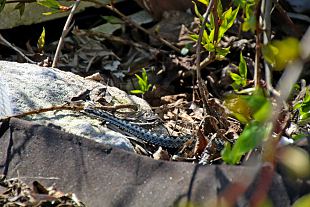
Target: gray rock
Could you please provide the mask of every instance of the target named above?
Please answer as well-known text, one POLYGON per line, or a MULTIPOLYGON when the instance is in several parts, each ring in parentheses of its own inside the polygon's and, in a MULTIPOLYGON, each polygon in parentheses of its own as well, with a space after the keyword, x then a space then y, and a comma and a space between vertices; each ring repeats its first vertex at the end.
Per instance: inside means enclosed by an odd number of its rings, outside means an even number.
MULTIPOLYGON (((258 179, 267 178, 259 167, 232 166, 222 165, 205 166, 189 163, 159 161, 103 145, 90 140, 86 139, 54 129, 41 126, 23 120, 11 119, 9 123, 0 124, 0 171, 10 178, 18 177, 30 185, 34 181, 38 181, 46 186, 54 185, 59 190, 66 193, 71 191, 88 206, 95 207, 136 207, 140 206, 147 207, 190 206, 216 206, 212 202, 220 199, 223 194, 233 199, 240 190, 245 192, 239 196, 236 206, 241 207, 250 206, 250 201, 255 192, 268 192, 268 196, 274 207, 290 207, 290 201, 280 175, 274 173, 270 188, 262 186, 263 181, 258 179)), ((298 193, 301 188, 295 189, 298 193)))
MULTIPOLYGON (((110 87, 94 81, 86 79, 69 72, 64 72, 58 69, 41 67, 36 65, 15 63, 13 62, 0 61, 0 76, 8 86, 9 89, 8 94, 11 100, 13 114, 18 114, 29 111, 63 104, 69 101, 74 97, 86 90, 94 91, 95 90, 105 89, 112 104, 135 104, 139 106, 141 110, 147 111, 151 111, 150 106, 143 100, 135 96, 131 96, 115 87, 110 87)), ((78 112, 70 111, 52 111, 27 117, 28 120, 36 121, 41 124, 59 126, 65 131, 74 134, 89 138, 124 149, 133 150, 132 146, 126 136, 108 129, 102 125, 100 121, 84 115, 78 112)), ((3 93, 4 88, 0 88, 3 93)), ((1 82, 1 85, 6 84, 1 82)))
POLYGON ((0 77, 0 88, 3 90, 0 90, 0 103, 3 103, 1 104, 0 105, 0 117, 3 116, 7 116, 12 114, 12 110, 11 101, 8 94, 8 87, 5 81, 0 77))
MULTIPOLYGON (((36 3, 28 3, 25 5, 25 9, 23 14, 24 15, 20 16, 19 10, 14 9, 18 3, 9 3, 11 4, 6 4, 4 9, 0 14, 0 29, 8 29, 22 25, 29 25, 39 23, 64 17, 68 16, 68 12, 64 12, 58 13, 51 15, 44 15, 42 14, 51 10, 47 8, 42 6, 41 6, 36 3)), ((84 10, 88 7, 92 7, 96 6, 92 3, 88 2, 81 2, 78 8, 76 13, 80 12, 84 10)), ((61 4, 69 6, 73 4, 72 3, 71 1, 70 3, 62 1, 61 4)), ((109 0, 103 0, 102 3, 109 3, 109 0)))

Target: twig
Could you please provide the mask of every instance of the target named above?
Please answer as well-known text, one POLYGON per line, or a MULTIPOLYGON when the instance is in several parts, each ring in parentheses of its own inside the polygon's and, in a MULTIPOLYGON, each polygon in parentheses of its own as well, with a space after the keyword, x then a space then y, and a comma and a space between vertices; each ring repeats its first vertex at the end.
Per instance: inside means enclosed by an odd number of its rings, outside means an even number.
POLYGON ((256 5, 255 13, 256 21, 256 50, 255 57, 254 76, 254 82, 255 88, 258 88, 260 86, 261 72, 260 64, 261 50, 261 44, 262 46, 261 39, 261 1, 263 0, 259 0, 256 5))
POLYGON ((214 60, 209 57, 205 58, 200 64, 200 69, 203 69, 208 65, 213 62, 213 61, 214 60))
POLYGON ((264 165, 267 166, 266 170, 263 175, 259 177, 258 183, 261 185, 257 187, 258 191, 254 193, 254 194, 251 200, 251 204, 258 203, 263 200, 266 196, 268 189, 272 182, 272 176, 274 172, 276 165, 276 148, 280 138, 282 132, 276 132, 278 137, 273 137, 271 133, 275 131, 278 127, 278 121, 285 102, 286 102, 294 85, 297 81, 303 69, 304 64, 310 56, 310 50, 308 46, 310 43, 310 26, 302 39, 300 43, 301 47, 301 55, 300 59, 296 60, 292 63, 287 66, 278 83, 277 89, 280 93, 281 96, 276 97, 276 104, 273 108, 273 115, 271 120, 273 129, 271 130, 267 140, 266 141, 263 146, 263 157, 264 165))
POLYGON ((68 110, 79 111, 84 109, 83 106, 73 105, 65 104, 63 105, 53 106, 45 108, 38 109, 30 111, 15 115, 8 116, 4 117, 0 117, 0 121, 1 121, 12 118, 19 118, 30 115, 39 114, 45 112, 59 110, 68 110))
MULTIPOLYGON (((85 107, 85 105, 76 103, 65 103, 67 104, 58 105, 34 110, 26 112, 20 114, 7 116, 3 117, 0 117, 0 121, 3 121, 12 118, 19 118, 24 117, 30 115, 38 114, 50 111, 63 110, 79 111, 83 111, 85 107)), ((130 108, 134 110, 137 110, 137 106, 136 105, 128 104, 121 104, 123 105, 107 106, 94 106, 94 108, 99 109, 111 111, 117 111, 115 110, 126 108, 130 108)))
MULTIPOLYGON (((216 45, 218 41, 219 24, 219 22, 218 24, 219 20, 217 9, 219 8, 217 8, 218 6, 218 1, 216 1, 218 0, 214 1, 214 5, 212 11, 212 12, 214 19, 214 33, 213 44, 216 45)), ((211 54, 214 53, 213 51, 211 54)))
POLYGON ((65 36, 67 35, 70 30, 70 27, 72 26, 69 26, 72 20, 74 13, 76 10, 80 2, 80 0, 76 0, 71 10, 64 27, 58 44, 57 47, 53 61, 52 66, 52 67, 56 67, 63 44, 65 36))
POLYGON ((25 55, 16 47, 14 46, 9 42, 0 34, 0 40, 7 46, 14 50, 18 53, 27 61, 33 64, 36 64, 36 62, 31 60, 32 59, 30 59, 25 55))
POLYGON ((84 0, 86 1, 94 3, 98 5, 106 8, 114 12, 121 17, 124 22, 131 26, 133 26, 137 28, 145 33, 150 36, 156 39, 177 52, 180 53, 181 50, 163 38, 157 35, 156 35, 149 31, 144 28, 135 22, 133 21, 118 10, 118 9, 111 5, 105 4, 99 1, 95 0, 84 0))
POLYGON ((205 110, 206 110, 207 114, 210 114, 210 110, 208 106, 207 101, 209 94, 206 86, 202 79, 201 74, 201 69, 200 65, 201 59, 201 43, 203 35, 203 33, 205 29, 208 16, 214 3, 214 0, 211 0, 203 16, 203 22, 201 23, 201 27, 199 32, 199 36, 197 41, 196 56, 196 73, 197 77, 198 87, 204 106, 205 110))
MULTIPOLYGON (((263 13, 262 17, 262 21, 263 37, 263 43, 264 45, 268 44, 271 39, 271 15, 272 5, 271 1, 267 0, 263 0, 262 5, 261 5, 263 13)), ((273 88, 272 83, 272 79, 271 68, 270 66, 264 58, 265 77, 266 83, 266 84, 268 91, 272 93, 274 95, 279 96, 280 94, 273 88)))
MULTIPOLYGON (((268 0, 263 0, 262 4, 263 16, 262 22, 263 34, 263 43, 264 45, 268 44, 271 38, 271 2, 268 0)), ((272 78, 271 69, 265 59, 264 62, 265 72, 265 76, 267 88, 269 90, 273 89, 271 81, 272 78)))

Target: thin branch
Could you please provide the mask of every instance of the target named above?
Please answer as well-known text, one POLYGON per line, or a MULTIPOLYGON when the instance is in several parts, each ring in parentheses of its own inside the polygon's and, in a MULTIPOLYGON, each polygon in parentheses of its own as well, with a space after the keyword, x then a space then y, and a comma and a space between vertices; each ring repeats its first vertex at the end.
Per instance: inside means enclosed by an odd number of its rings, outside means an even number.
MULTIPOLYGON (((58 105, 44 108, 38 109, 33 110, 21 113, 22 114, 12 115, 8 116, 0 117, 0 121, 3 121, 12 118, 21 118, 30 115, 38 114, 51 111, 62 110, 79 111, 83 111, 85 107, 85 105, 83 104, 69 103, 65 103, 67 104, 58 105)), ((123 105, 107 106, 96 106, 93 108, 109 111, 115 111, 119 109, 129 108, 135 110, 135 111, 139 109, 137 107, 136 105, 128 104, 121 104, 123 105)))
POLYGON ((65 104, 63 105, 53 106, 39 109, 28 111, 20 114, 8 116, 2 117, 0 117, 0 121, 2 121, 11 118, 19 118, 24 117, 30 115, 39 114, 45 112, 59 110, 69 110, 78 111, 83 110, 83 108, 82 106, 72 105, 65 104))
POLYGON ((9 42, 0 34, 0 42, 1 40, 4 44, 12 49, 22 56, 25 60, 33 64, 36 64, 36 62, 31 60, 32 59, 29 59, 25 54, 24 56, 23 52, 21 52, 18 48, 14 46, 9 42))
POLYGON ((52 67, 56 67, 57 65, 58 60, 60 55, 64 40, 65 36, 67 35, 70 30, 70 26, 74 13, 76 10, 80 2, 80 0, 76 0, 71 10, 64 27, 58 44, 57 47, 54 58, 52 65, 52 67))
POLYGON ((106 8, 114 12, 121 17, 122 20, 129 25, 137 28, 145 33, 150 36, 156 39, 164 44, 170 48, 174 50, 178 53, 180 53, 181 50, 163 38, 155 34, 148 30, 147 30, 135 22, 133 21, 118 10, 118 9, 111 5, 105 4, 99 1, 95 0, 83 0, 85 1, 94 3, 98 5, 106 8))
MULTIPOLYGON (((263 0, 262 5, 261 5, 263 13, 262 18, 263 39, 263 43, 264 45, 268 44, 271 39, 271 15, 272 5, 271 1, 267 0, 263 0)), ((277 96, 279 96, 279 93, 273 88, 272 83, 272 77, 271 68, 270 66, 264 58, 265 77, 266 84, 268 91, 277 96)))
POLYGON ((262 46, 261 39, 261 0, 259 0, 257 3, 255 11, 256 23, 256 50, 255 57, 254 76, 254 82, 255 88, 259 87, 260 86, 261 72, 260 64, 261 50, 261 44, 262 46))
POLYGON ((289 97, 293 85, 297 82, 299 77, 303 70, 303 66, 309 57, 310 55, 310 51, 308 46, 310 42, 310 26, 307 31, 303 37, 300 43, 301 47, 301 55, 300 59, 296 60, 288 65, 282 75, 278 83, 277 89, 280 93, 280 96, 276 96, 276 103, 273 108, 273 113, 271 121, 273 129, 270 132, 268 138, 263 145, 263 155, 264 166, 267 166, 265 173, 265 175, 259 177, 258 183, 261 185, 256 189, 260 189, 256 192, 255 192, 251 200, 251 204, 258 203, 264 200, 267 195, 269 187, 272 183, 272 176, 275 170, 277 158, 276 157, 277 148, 283 129, 280 133, 275 130, 279 127, 279 120, 285 103, 289 97), (276 137, 272 136, 272 132, 276 132, 276 137))
POLYGON ((202 99, 203 101, 204 107, 206 110, 208 114, 210 114, 210 110, 208 107, 207 101, 209 94, 206 86, 202 79, 201 74, 201 69, 200 65, 201 59, 201 43, 203 35, 203 33, 205 29, 208 16, 214 4, 214 0, 211 0, 203 16, 203 22, 201 23, 201 27, 199 32, 199 36, 197 41, 196 56, 196 72, 198 84, 199 91, 202 99))

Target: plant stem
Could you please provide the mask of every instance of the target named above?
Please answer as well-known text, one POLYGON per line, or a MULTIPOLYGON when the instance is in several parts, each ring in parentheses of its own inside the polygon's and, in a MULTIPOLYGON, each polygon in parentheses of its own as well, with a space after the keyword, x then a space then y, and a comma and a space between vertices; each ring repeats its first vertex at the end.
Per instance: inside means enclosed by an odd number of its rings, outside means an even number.
POLYGON ((261 23, 260 25, 261 19, 261 0, 259 0, 256 5, 255 13, 256 21, 256 50, 255 57, 254 76, 254 82, 255 88, 258 88, 260 86, 261 72, 260 66, 261 48, 261 23))
POLYGON ((33 64, 36 64, 36 62, 35 62, 30 59, 24 54, 23 53, 21 50, 14 46, 9 42, 0 34, 0 41, 2 41, 5 45, 9 47, 18 53, 27 61, 33 64))
POLYGON ((207 19, 212 7, 213 7, 214 3, 215 0, 211 0, 203 16, 203 22, 201 23, 201 27, 199 32, 199 36, 197 41, 196 56, 196 73, 198 85, 198 87, 204 106, 205 111, 206 109, 207 114, 210 114, 210 110, 208 106, 207 99, 208 101, 209 94, 208 90, 205 84, 202 79, 201 74, 201 69, 200 65, 201 59, 201 43, 203 35, 204 30, 205 30, 207 19))
POLYGON ((52 66, 52 67, 56 67, 57 65, 58 60, 60 55, 64 40, 65 36, 67 35, 70 30, 70 28, 73 26, 70 26, 74 13, 76 10, 80 2, 80 0, 76 0, 71 10, 64 27, 58 44, 57 47, 53 61, 52 66))

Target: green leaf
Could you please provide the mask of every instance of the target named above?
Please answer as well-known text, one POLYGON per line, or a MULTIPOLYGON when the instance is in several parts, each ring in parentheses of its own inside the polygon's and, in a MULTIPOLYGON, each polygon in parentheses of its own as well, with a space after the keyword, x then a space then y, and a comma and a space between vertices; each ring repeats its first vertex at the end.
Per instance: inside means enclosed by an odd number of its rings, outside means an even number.
POLYGON ((278 55, 279 51, 279 49, 271 44, 267 44, 262 47, 262 52, 264 57, 267 62, 273 66, 276 64, 276 56, 278 55))
POLYGON ((301 106, 301 111, 305 113, 305 112, 309 112, 310 110, 310 102, 306 102, 304 101, 301 106))
POLYGON ((297 110, 301 108, 302 104, 301 102, 297 103, 296 103, 293 108, 295 110, 297 110))
POLYGON ((47 16, 54 14, 60 13, 62 11, 58 10, 53 10, 51 11, 42 13, 42 15, 47 16))
MULTIPOLYGON (((215 50, 215 45, 213 43, 212 37, 211 39, 210 37, 206 31, 203 32, 202 44, 205 49, 210 52, 214 52, 215 50)), ((212 31, 211 32, 212 34, 212 31)))
POLYGON ((197 41, 199 36, 200 35, 194 34, 192 34, 188 36, 192 39, 192 40, 197 41))
POLYGON ((239 86, 236 82, 233 82, 231 85, 234 90, 235 91, 239 91, 241 87, 240 88, 240 84, 239 86))
POLYGON ((256 0, 233 0, 233 2, 235 6, 239 6, 243 9, 248 5, 253 5, 254 4, 256 0))
POLYGON ((142 68, 142 78, 144 81, 146 85, 148 81, 148 79, 147 74, 145 68, 142 68))
POLYGON ((252 16, 250 16, 247 18, 245 18, 243 23, 242 24, 242 30, 243 32, 247 32, 247 31, 251 30, 252 33, 254 33, 256 28, 256 18, 253 14, 252 16))
POLYGON ((215 26, 215 22, 214 17, 212 12, 209 16, 209 23, 207 25, 208 30, 211 31, 213 29, 214 31, 215 26))
POLYGON ((147 73, 145 69, 146 68, 142 68, 142 72, 141 76, 140 76, 136 74, 135 75, 138 80, 139 89, 137 90, 133 90, 130 92, 137 94, 143 94, 149 90, 152 86, 152 85, 148 83, 148 78, 147 73))
POLYGON ((48 16, 46 15, 50 15, 58 13, 65 12, 69 10, 70 10, 71 7, 60 5, 60 3, 58 1, 54 0, 37 0, 37 4, 38 4, 42 6, 46 7, 50 9, 50 11, 42 13, 42 14, 48 16))
POLYGON ((138 75, 136 73, 135 75, 138 80, 138 84, 141 90, 144 91, 145 91, 145 84, 143 79, 141 79, 143 78, 138 75))
POLYGON ((242 80, 242 77, 239 75, 235 73, 231 72, 229 73, 231 78, 232 78, 239 86, 242 80))
POLYGON ((266 101, 254 114, 253 117, 256 121, 263 122, 264 122, 270 119, 272 115, 272 106, 270 102, 266 101))
POLYGON ((310 102, 310 93, 309 88, 307 88, 306 93, 304 99, 303 103, 304 102, 310 102))
POLYGON ((215 29, 213 29, 210 31, 209 38, 210 43, 214 44, 214 39, 215 29))
POLYGON ((300 115, 300 121, 304 121, 308 120, 310 116, 310 112, 308 111, 309 112, 305 112, 300 115))
MULTIPOLYGON (((243 122, 244 124, 244 120, 253 120, 253 119, 259 122, 265 122, 269 117, 272 113, 272 107, 270 102, 264 95, 264 93, 262 89, 257 89, 259 90, 254 91, 253 95, 238 95, 227 97, 225 101, 225 105, 233 114, 238 120, 243 122), (240 116, 242 118, 239 120, 240 116)), ((236 79, 235 83, 237 84, 237 82, 242 80, 242 78, 236 74, 230 74, 236 79)))
POLYGON ((258 92, 258 90, 255 91, 253 95, 247 96, 241 96, 241 98, 242 98, 246 101, 247 105, 251 108, 252 114, 253 114, 260 110, 263 105, 268 102, 270 102, 267 99, 260 91, 262 91, 261 88, 258 92))
POLYGON ((226 142, 224 146, 224 148, 221 152, 221 156, 223 160, 227 163, 231 162, 230 161, 231 151, 231 144, 228 142, 226 142))
POLYGON ((303 98, 302 102, 296 103, 293 108, 295 109, 293 110, 298 110, 299 112, 299 122, 300 124, 304 124, 310 121, 309 119, 310 117, 310 93, 308 88, 307 88, 304 99, 303 98))
POLYGON ((220 47, 216 47, 215 49, 217 54, 215 55, 217 55, 217 59, 220 60, 224 58, 229 52, 230 54, 230 47, 224 48, 220 47))
POLYGON ((258 146, 262 141, 270 129, 272 127, 267 127, 266 124, 263 124, 259 122, 254 121, 247 124, 245 128, 231 149, 229 145, 225 145, 225 148, 222 150, 221 154, 223 159, 225 163, 230 164, 236 164, 240 162, 242 156, 246 153, 258 146))
MULTIPOLYGON (((247 79, 247 66, 244 58, 242 54, 242 51, 240 54, 239 72, 240 76, 244 79, 247 79)), ((244 84, 243 86, 245 86, 244 84)))
POLYGON ((237 6, 241 6, 239 7, 244 8, 246 4, 246 0, 233 0, 234 5, 237 6))
POLYGON ((284 69, 288 63, 289 63, 299 58, 300 51, 299 50, 299 40, 295 38, 290 37, 282 40, 275 40, 266 45, 264 45, 262 49, 263 55, 267 62, 271 64, 272 65, 274 70, 278 70, 279 71, 284 69))
POLYGON ((308 207, 310 202, 310 194, 307 194, 301 197, 297 200, 296 200, 292 206, 293 207, 308 207))
POLYGON ((53 10, 59 10, 59 9, 61 6, 58 1, 54 0, 37 0, 37 3, 40 5, 44 6, 53 10))
POLYGON ((306 137, 307 136, 309 135, 306 134, 293 134, 292 137, 295 141, 306 137))
POLYGON ((45 45, 45 29, 44 26, 41 34, 38 40, 37 45, 38 49, 41 51, 42 51, 45 45))
POLYGON ((241 122, 243 124, 245 124, 249 122, 251 120, 243 114, 235 113, 234 114, 235 118, 241 122))
POLYGON ((197 0, 200 2, 206 5, 207 7, 209 3, 209 1, 208 0, 197 0))
POLYGON ((245 61, 242 55, 242 53, 240 53, 240 61, 238 69, 239 69, 239 75, 235 73, 230 73, 231 78, 234 80, 234 84, 233 82, 232 86, 234 89, 235 90, 239 90, 241 86, 242 87, 245 87, 247 84, 247 66, 245 61))
POLYGON ((146 92, 139 90, 131 90, 130 92, 133 94, 144 94, 146 92))
POLYGON ((252 111, 247 102, 241 95, 231 95, 227 97, 226 96, 224 104, 239 121, 243 123, 248 123, 252 118, 252 111))
POLYGON ((221 18, 222 22, 222 24, 220 26, 219 31, 218 38, 217 42, 219 42, 222 38, 227 30, 232 26, 237 16, 239 9, 239 7, 238 7, 234 10, 233 11, 231 7, 228 10, 223 13, 221 18))
POLYGON ((247 1, 243 2, 241 6, 243 9, 243 13, 245 14, 245 18, 243 23, 242 24, 242 31, 246 32, 247 31, 251 30, 252 33, 254 33, 256 28, 256 18, 254 13, 255 5, 255 0, 250 0, 252 1, 247 1))
POLYGON ((195 2, 193 0, 192 2, 194 5, 194 11, 197 17, 199 18, 202 23, 203 21, 203 17, 200 13, 198 8, 195 2))
POLYGON ((308 118, 310 111, 310 93, 308 88, 307 87, 304 99, 300 102, 295 104, 294 107, 295 110, 298 109, 300 114, 299 118, 300 120, 304 120, 308 118))
POLYGON ((223 13, 223 11, 222 2, 220 1, 218 1, 217 6, 217 12, 219 17, 221 17, 223 13))
MULTIPOLYGON (((205 31, 203 33, 202 39, 202 43, 205 44, 209 43, 213 44, 209 37, 208 33, 205 31)), ((197 39, 198 41, 198 38, 197 39)))
POLYGON ((214 52, 215 50, 214 44, 208 42, 208 43, 203 46, 206 50, 210 52, 214 52))

